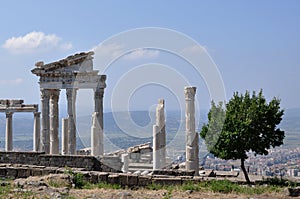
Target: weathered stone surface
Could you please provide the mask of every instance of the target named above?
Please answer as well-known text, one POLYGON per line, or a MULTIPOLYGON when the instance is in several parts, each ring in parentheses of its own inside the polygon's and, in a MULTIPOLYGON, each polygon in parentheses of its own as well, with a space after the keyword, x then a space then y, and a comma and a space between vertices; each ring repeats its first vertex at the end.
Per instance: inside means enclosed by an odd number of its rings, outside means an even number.
MULTIPOLYGON (((39 83, 42 94, 41 96, 42 106, 42 127, 41 146, 41 150, 46 152, 46 154, 58 154, 58 102, 57 104, 60 89, 66 89, 67 101, 68 123, 68 149, 63 151, 63 154, 69 154, 76 155, 76 106, 75 108, 76 100, 76 94, 78 89, 83 88, 89 88, 95 90, 94 102, 95 100, 95 112, 98 112, 97 121, 100 127, 96 137, 95 135, 97 143, 97 151, 93 150, 94 155, 103 155, 103 99, 106 77, 105 75, 98 75, 98 71, 93 69, 93 56, 94 52, 89 52, 85 53, 80 53, 73 55, 61 60, 46 64, 41 61, 37 62, 35 68, 30 72, 39 77, 39 83), (49 108, 49 101, 50 103, 50 111, 49 108)), ((65 143, 63 147, 65 149, 65 143)))
POLYGON ((152 174, 155 175, 161 175, 176 176, 193 176, 195 173, 195 171, 191 170, 178 170, 166 169, 163 169, 159 170, 154 170, 152 174))
POLYGON ((106 181, 110 184, 120 184, 120 180, 119 175, 115 174, 112 174, 108 176, 108 181, 106 181))
POLYGON ((288 191, 287 192, 289 196, 297 197, 300 196, 300 187, 297 187, 293 188, 288 188, 288 191))
POLYGON ((109 174, 105 172, 97 172, 98 176, 99 183, 100 182, 108 182, 108 176, 109 174))
POLYGON ((198 152, 199 154, 199 148, 198 143, 199 137, 198 133, 195 132, 195 106, 194 102, 196 90, 196 87, 185 87, 184 91, 185 95, 186 107, 186 155, 186 170, 193 170, 195 171, 195 175, 199 175, 199 157, 198 152))
POLYGON ((152 179, 152 183, 163 185, 181 185, 182 183, 182 182, 181 178, 171 177, 173 178, 154 178, 152 179))
POLYGON ((26 178, 31 175, 31 170, 30 170, 26 168, 18 168, 17 173, 17 178, 26 178))
POLYGON ((166 137, 165 124, 164 105, 164 100, 159 98, 158 103, 156 110, 156 123, 153 127, 153 170, 160 169, 166 166, 166 137))
POLYGON ((34 167, 31 171, 31 175, 34 176, 42 176, 43 172, 42 173, 43 169, 35 168, 34 167))
POLYGON ((152 177, 150 176, 139 176, 138 179, 138 185, 141 186, 146 186, 152 183, 152 177))

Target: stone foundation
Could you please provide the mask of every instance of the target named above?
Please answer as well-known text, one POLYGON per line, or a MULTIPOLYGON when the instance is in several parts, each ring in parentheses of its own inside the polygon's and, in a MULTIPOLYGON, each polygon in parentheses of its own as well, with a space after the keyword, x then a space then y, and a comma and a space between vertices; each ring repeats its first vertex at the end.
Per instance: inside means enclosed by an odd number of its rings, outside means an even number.
POLYGON ((74 168, 82 168, 89 171, 94 171, 117 172, 121 172, 122 163, 120 157, 114 157, 106 156, 97 158, 93 156, 69 155, 49 155, 42 152, 0 152, 0 163, 16 164, 25 165, 29 165, 27 164, 46 167, 54 167, 63 168, 67 167, 74 168))

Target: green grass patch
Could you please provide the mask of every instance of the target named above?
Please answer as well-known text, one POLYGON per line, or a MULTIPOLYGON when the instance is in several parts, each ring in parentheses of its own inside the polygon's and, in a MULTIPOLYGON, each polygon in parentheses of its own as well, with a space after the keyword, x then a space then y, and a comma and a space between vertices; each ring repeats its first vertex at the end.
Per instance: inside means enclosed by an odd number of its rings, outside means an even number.
POLYGON ((185 184, 174 186, 165 186, 158 184, 149 184, 146 188, 146 189, 153 190, 166 190, 171 192, 174 190, 178 190, 185 191, 189 190, 194 191, 200 191, 211 192, 209 191, 227 194, 229 193, 244 194, 248 195, 259 194, 275 192, 283 191, 283 187, 281 187, 274 185, 258 185, 254 186, 240 185, 234 182, 232 182, 228 180, 211 180, 209 181, 205 181, 197 183, 192 182, 192 181, 184 183, 185 184))
POLYGON ((9 193, 12 189, 13 188, 9 185, 5 185, 7 186, 0 186, 0 198, 6 198, 4 197, 8 196, 9 193))
POLYGON ((110 184, 102 182, 101 182, 97 184, 97 188, 102 189, 100 188, 107 189, 121 189, 122 188, 121 185, 117 184, 110 184))

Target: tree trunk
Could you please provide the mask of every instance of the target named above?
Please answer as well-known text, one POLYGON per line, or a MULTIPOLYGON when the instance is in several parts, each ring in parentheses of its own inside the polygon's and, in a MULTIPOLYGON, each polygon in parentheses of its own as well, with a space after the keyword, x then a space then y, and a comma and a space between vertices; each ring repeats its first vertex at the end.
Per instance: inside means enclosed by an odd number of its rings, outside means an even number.
POLYGON ((246 171, 244 163, 245 159, 243 157, 241 160, 241 168, 244 174, 245 178, 246 181, 249 186, 251 184, 247 171, 246 171))

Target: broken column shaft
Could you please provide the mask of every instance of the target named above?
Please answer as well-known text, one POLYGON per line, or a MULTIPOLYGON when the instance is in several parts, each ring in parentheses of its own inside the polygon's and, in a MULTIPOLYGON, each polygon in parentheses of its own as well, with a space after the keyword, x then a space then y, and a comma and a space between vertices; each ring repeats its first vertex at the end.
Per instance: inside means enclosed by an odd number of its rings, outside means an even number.
POLYGON ((166 141, 165 122, 164 105, 164 101, 163 99, 159 99, 158 104, 156 110, 156 123, 153 127, 153 169, 160 169, 166 166, 166 141))

